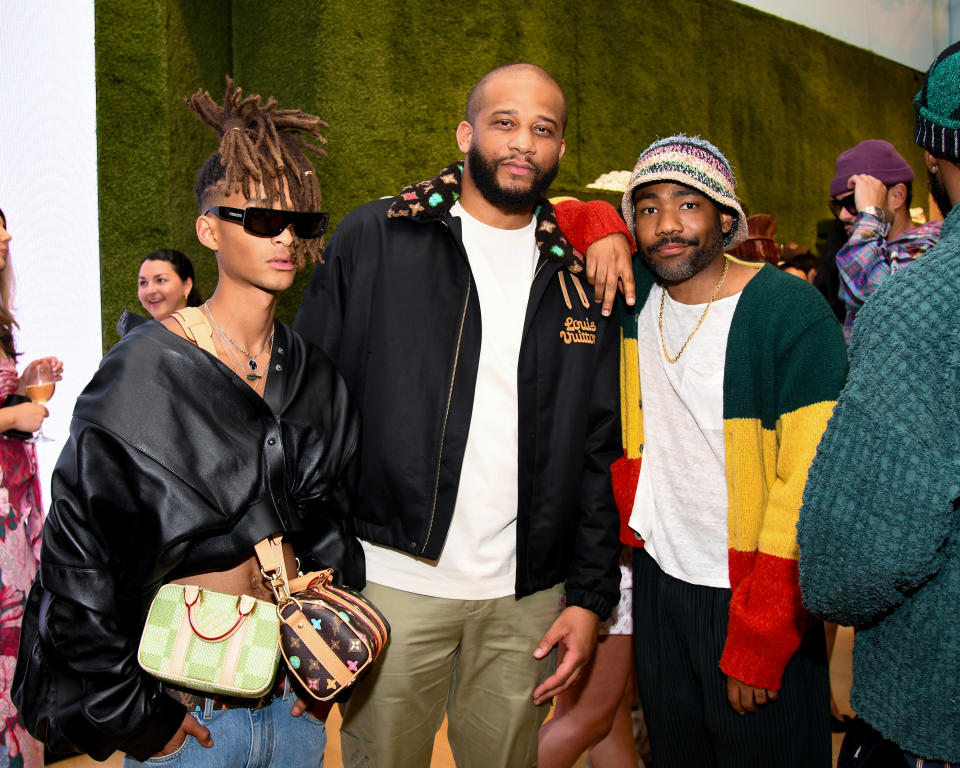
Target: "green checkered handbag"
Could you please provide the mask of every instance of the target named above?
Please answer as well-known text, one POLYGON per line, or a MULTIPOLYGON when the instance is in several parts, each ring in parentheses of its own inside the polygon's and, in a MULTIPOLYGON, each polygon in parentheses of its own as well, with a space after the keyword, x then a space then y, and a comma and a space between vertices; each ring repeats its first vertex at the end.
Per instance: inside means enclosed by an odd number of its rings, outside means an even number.
POLYGON ((150 608, 139 646, 138 661, 143 669, 160 680, 179 686, 211 693, 242 697, 260 697, 271 689, 279 664, 278 616, 275 604, 248 596, 224 593, 196 586, 170 583, 161 587, 150 608))

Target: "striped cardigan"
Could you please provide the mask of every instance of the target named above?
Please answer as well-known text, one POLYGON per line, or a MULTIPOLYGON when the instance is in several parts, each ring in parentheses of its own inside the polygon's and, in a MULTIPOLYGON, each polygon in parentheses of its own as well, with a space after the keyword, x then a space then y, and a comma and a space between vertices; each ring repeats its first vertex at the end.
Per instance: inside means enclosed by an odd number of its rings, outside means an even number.
MULTIPOLYGON (((779 689, 783 670, 814 620, 802 605, 798 582, 796 525, 807 473, 846 375, 846 354, 842 332, 825 300, 810 285, 769 265, 748 264, 759 271, 743 290, 731 322, 726 351, 723 391, 723 409, 728 509, 729 576, 732 590, 727 638, 720 663, 723 672, 756 687, 779 689)), ((637 342, 638 317, 654 282, 653 274, 636 259, 634 263, 638 299, 635 308, 621 303, 621 401, 624 456, 613 465, 614 490, 622 514, 628 514, 633 506, 644 440, 637 342)))

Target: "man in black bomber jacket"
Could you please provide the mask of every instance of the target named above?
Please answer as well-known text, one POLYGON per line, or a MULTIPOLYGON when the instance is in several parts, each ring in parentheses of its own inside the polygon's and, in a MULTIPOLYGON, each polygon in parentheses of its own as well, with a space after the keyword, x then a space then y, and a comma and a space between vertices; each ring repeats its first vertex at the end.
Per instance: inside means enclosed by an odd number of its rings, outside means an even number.
POLYGON ((459 766, 531 766, 537 759, 537 729, 548 711, 544 703, 575 680, 593 651, 598 622, 607 618, 618 597, 618 526, 608 467, 619 454, 617 327, 604 318, 582 279, 583 268, 558 228, 552 207, 544 198, 564 150, 565 100, 557 82, 539 67, 515 63, 485 74, 472 92, 456 137, 467 158, 394 197, 360 206, 340 224, 305 294, 294 327, 323 348, 337 364, 362 412, 361 471, 355 527, 365 549, 368 581, 366 592, 392 623, 392 639, 374 670, 343 708, 342 746, 345 765, 427 766, 436 732, 447 713, 451 744, 459 766), (552 648, 559 644, 565 652, 555 672, 552 648))

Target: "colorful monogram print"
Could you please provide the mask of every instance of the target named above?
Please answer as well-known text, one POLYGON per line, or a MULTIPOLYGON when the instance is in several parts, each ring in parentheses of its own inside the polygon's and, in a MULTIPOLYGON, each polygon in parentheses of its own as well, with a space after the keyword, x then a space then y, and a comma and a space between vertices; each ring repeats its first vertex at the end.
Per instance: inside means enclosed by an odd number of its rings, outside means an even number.
POLYGON ((375 660, 389 636, 389 626, 384 617, 359 593, 344 587, 334 587, 317 578, 309 589, 296 593, 287 603, 281 603, 280 645, 291 672, 316 699, 325 700, 335 697, 343 688, 352 684, 358 675, 375 660))
MULTIPOLYGON (((436 177, 407 186, 392 201, 387 218, 407 218, 421 220, 435 220, 447 215, 450 209, 459 198, 463 171, 463 162, 455 162, 448 166, 436 177)), ((560 231, 552 205, 544 199, 533 211, 538 221, 536 240, 541 256, 553 261, 560 261, 572 274, 583 271, 583 261, 575 257, 573 248, 560 231)))

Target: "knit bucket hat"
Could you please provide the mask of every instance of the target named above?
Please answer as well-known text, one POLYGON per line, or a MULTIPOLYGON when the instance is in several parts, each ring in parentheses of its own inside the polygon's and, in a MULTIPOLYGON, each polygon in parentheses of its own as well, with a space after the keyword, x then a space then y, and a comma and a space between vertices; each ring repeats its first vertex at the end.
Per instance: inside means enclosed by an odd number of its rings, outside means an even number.
POLYGON ((960 41, 941 52, 925 75, 921 90, 914 99, 916 117, 915 124, 915 140, 918 145, 934 154, 947 156, 956 160, 960 159, 960 41))
POLYGON ((725 251, 735 247, 747 239, 748 231, 746 217, 734 190, 736 180, 728 162, 722 153, 711 143, 698 137, 690 137, 680 134, 655 141, 640 155, 622 199, 622 211, 624 219, 630 232, 635 233, 635 213, 633 199, 634 190, 641 185, 662 182, 674 182, 696 189, 734 217, 733 224, 729 232, 724 235, 723 244, 725 251))

